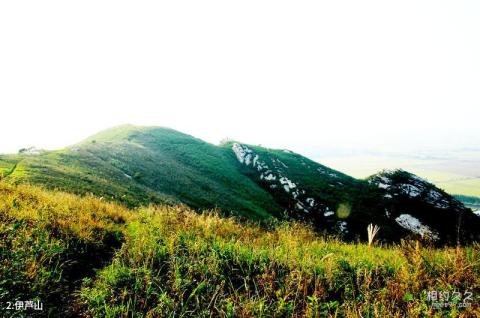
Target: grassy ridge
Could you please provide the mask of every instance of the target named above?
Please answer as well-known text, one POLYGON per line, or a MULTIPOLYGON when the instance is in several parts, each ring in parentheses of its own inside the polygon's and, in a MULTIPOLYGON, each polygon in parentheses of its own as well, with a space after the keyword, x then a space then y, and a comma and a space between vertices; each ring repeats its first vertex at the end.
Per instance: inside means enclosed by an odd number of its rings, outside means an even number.
POLYGON ((39 155, 0 155, 0 177, 4 170, 8 180, 18 183, 31 183, 78 194, 92 193, 112 201, 121 202, 131 207, 149 204, 184 203, 196 209, 207 209, 219 207, 227 214, 232 213, 254 219, 267 219, 282 212, 282 208, 278 205, 269 194, 239 172, 236 160, 230 156, 231 152, 187 135, 167 128, 149 127, 137 127, 128 125, 110 129, 93 136, 79 144, 63 150, 48 152, 43 152, 39 155), (7 175, 16 162, 19 162, 14 172, 7 175))
POLYGON ((51 192, 28 186, 12 186, 0 183, 0 302, 40 298, 54 316, 66 316, 75 312, 87 317, 147 317, 208 316, 239 317, 283 316, 412 317, 430 315, 472 317, 479 311, 474 306, 465 310, 434 309, 425 297, 428 290, 473 290, 476 304, 480 303, 480 249, 478 245, 455 249, 422 247, 409 242, 388 247, 369 247, 364 244, 347 244, 332 238, 321 238, 309 228, 297 223, 275 223, 267 227, 237 222, 235 218, 221 218, 214 212, 199 214, 183 206, 161 206, 131 210, 88 196, 83 198, 59 192, 51 192))

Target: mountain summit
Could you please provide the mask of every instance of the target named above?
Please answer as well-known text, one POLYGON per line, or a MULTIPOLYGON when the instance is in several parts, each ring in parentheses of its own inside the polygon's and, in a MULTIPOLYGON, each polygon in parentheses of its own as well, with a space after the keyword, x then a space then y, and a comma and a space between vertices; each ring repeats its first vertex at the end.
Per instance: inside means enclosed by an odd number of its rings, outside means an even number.
POLYGON ((182 203, 199 210, 217 208, 225 215, 236 215, 255 220, 283 219, 288 218, 307 221, 318 230, 336 234, 347 239, 366 239, 366 226, 373 222, 381 227, 380 238, 386 241, 395 241, 410 235, 419 236, 439 244, 475 241, 480 239, 480 218, 454 198, 421 178, 404 171, 384 171, 365 180, 356 179, 287 150, 276 150, 229 141, 217 146, 169 128, 151 127, 139 127, 127 125, 106 130, 95 135, 78 144, 59 151, 42 151, 0 156, 0 175, 6 180, 17 183, 34 183, 79 194, 91 193, 105 199, 118 201, 130 206, 182 203))

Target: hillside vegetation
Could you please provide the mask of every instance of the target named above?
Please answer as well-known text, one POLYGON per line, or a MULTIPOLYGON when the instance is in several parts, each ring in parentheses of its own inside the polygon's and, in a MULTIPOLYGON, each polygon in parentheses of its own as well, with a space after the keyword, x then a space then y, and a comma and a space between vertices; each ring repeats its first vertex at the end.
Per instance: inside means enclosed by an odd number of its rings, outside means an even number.
MULTIPOLYGON (((319 236, 310 228, 295 222, 275 222, 262 226, 249 222, 240 222, 235 218, 221 218, 214 210, 199 214, 184 206, 152 206, 132 210, 91 196, 82 197, 25 185, 16 186, 0 181, 0 303, 39 299, 44 303, 45 312, 54 317, 82 316, 87 317, 271 317, 305 316, 312 317, 419 317, 430 315, 472 317, 479 314, 480 288, 480 246, 476 244, 468 247, 438 249, 407 241, 391 246, 368 246, 362 243, 344 243, 336 239, 319 236), (473 291, 472 307, 434 309, 426 294, 431 291, 473 291)), ((0 316, 11 316, 11 312, 0 306, 0 316)), ((17 312, 18 317, 31 316, 32 312, 17 312)))
POLYGON ((287 150, 276 150, 229 141, 217 146, 174 130, 160 127, 140 127, 125 125, 101 132, 76 145, 58 151, 43 151, 32 148, 24 149, 15 155, 0 155, 0 178, 15 184, 35 184, 80 195, 91 194, 109 201, 120 203, 132 208, 152 204, 176 205, 184 204, 198 211, 208 209, 218 209, 223 216, 235 216, 250 220, 268 223, 274 220, 296 220, 311 224, 316 231, 329 233, 350 241, 367 239, 365 229, 371 222, 383 228, 377 237, 384 242, 397 242, 410 236, 427 236, 439 245, 466 244, 480 240, 480 218, 467 209, 457 200, 428 182, 404 171, 381 172, 365 180, 356 179, 287 150))
POLYGON ((271 196, 239 172, 235 158, 221 148, 168 128, 150 127, 137 127, 128 125, 110 129, 93 136, 79 144, 59 151, 46 152, 39 155, 22 154, 0 156, 0 174, 14 183, 33 183, 78 194, 92 193, 110 200, 124 203, 131 207, 154 203, 184 203, 194 208, 205 209, 220 207, 226 215, 232 212, 254 219, 267 219, 274 215, 278 215, 283 210, 276 203, 271 196))

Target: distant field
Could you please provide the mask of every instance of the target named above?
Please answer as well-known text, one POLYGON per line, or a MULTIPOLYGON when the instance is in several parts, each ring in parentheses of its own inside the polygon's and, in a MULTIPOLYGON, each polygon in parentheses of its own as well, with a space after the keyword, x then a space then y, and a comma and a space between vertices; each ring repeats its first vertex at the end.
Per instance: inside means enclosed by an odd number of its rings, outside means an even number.
POLYGON ((364 178, 373 174, 383 169, 393 169, 400 168, 416 174, 428 180, 451 194, 459 194, 475 196, 480 196, 480 152, 466 152, 461 154, 457 154, 456 158, 447 156, 441 157, 425 158, 421 158, 380 155, 371 155, 333 156, 317 157, 316 161, 351 175, 358 178, 364 178))

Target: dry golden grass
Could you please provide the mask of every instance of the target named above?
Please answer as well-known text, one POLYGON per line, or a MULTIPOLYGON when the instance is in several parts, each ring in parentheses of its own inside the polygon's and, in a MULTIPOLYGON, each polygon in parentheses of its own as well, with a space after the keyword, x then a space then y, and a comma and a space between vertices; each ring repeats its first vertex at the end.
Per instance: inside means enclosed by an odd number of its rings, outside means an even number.
POLYGON ((3 302, 39 297, 56 316, 64 316, 75 312, 87 317, 208 317, 421 317, 428 316, 449 317, 474 317, 479 315, 480 291, 480 247, 476 245, 466 247, 436 249, 413 241, 391 246, 371 246, 359 243, 345 243, 335 238, 320 237, 309 227, 299 223, 277 223, 267 227, 220 216, 215 210, 199 214, 184 206, 160 206, 132 210, 89 196, 81 198, 73 195, 26 186, 13 186, 0 182, 0 298, 3 302), (431 291, 473 291, 472 307, 435 309, 426 294, 431 291))

